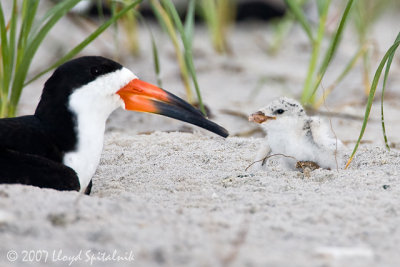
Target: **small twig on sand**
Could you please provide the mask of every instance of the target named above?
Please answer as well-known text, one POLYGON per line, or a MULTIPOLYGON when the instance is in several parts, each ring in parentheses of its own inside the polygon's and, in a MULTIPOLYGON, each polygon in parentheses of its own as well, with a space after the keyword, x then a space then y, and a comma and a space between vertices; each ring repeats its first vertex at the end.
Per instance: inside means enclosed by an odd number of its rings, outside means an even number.
POLYGON ((245 171, 247 171, 250 167, 256 163, 257 163, 261 161, 263 162, 263 164, 262 164, 263 166, 265 161, 271 157, 276 156, 283 156, 289 158, 291 158, 297 161, 299 161, 294 157, 279 153, 276 154, 274 154, 264 157, 264 158, 253 162, 247 167, 246 167, 245 171))

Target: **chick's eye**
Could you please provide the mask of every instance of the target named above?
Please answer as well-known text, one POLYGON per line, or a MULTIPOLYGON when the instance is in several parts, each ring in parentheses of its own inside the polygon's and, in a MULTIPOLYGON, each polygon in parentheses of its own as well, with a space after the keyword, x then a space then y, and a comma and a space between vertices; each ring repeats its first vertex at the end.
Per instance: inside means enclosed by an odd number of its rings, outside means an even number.
POLYGON ((285 111, 283 109, 279 109, 275 111, 277 112, 275 113, 279 114, 283 114, 285 111))
POLYGON ((95 76, 101 75, 100 74, 100 69, 97 67, 92 67, 90 70, 91 74, 95 76))

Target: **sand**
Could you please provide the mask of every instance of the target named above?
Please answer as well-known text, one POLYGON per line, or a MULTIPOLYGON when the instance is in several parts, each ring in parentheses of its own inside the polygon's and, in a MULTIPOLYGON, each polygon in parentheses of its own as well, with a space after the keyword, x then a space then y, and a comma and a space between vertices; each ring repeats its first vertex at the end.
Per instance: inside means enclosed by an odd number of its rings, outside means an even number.
MULTIPOLYGON (((128 136, 119 132, 107 135, 103 157, 94 179, 93 195, 87 196, 72 192, 60 192, 19 185, 0 185, 1 210, 5 213, 0 220, 1 238, 0 250, 3 256, 12 248, 21 256, 24 250, 49 251, 49 262, 58 266, 66 266, 67 262, 56 258, 61 249, 64 256, 86 255, 88 251, 96 256, 100 253, 113 254, 115 249, 120 256, 131 252, 135 255, 133 262, 97 261, 96 266, 242 266, 395 266, 399 264, 398 251, 399 235, 400 191, 398 180, 400 161, 400 152, 389 152, 377 147, 363 147, 349 170, 332 171, 316 169, 308 179, 297 171, 286 171, 272 168, 266 171, 246 171, 259 144, 260 139, 207 137, 201 134, 175 133, 156 133, 149 135, 128 136)), ((87 266, 89 257, 84 256, 73 262, 73 266, 87 266)), ((2 256, 1 266, 12 265, 2 256)))
MULTIPOLYGON (((390 152, 384 148, 380 123, 379 102, 375 103, 364 141, 348 170, 315 170, 308 178, 296 171, 286 171, 272 163, 266 170, 245 169, 252 163, 263 137, 263 132, 245 135, 258 127, 242 118, 280 96, 299 97, 309 53, 306 38, 300 28, 295 28, 290 39, 277 56, 269 56, 264 50, 273 33, 269 26, 252 23, 238 26, 231 36, 232 56, 216 56, 209 44, 206 30, 200 26, 196 31, 195 61, 204 98, 214 115, 212 119, 231 131, 231 137, 224 139, 192 126, 155 115, 141 114, 119 110, 113 113, 108 121, 102 158, 93 180, 93 190, 91 196, 19 185, 0 185, 0 266, 279 266, 399 266, 400 222, 400 153, 398 149, 400 143, 399 104, 400 67, 397 58, 392 68, 385 107, 388 137, 393 148, 390 152), (256 90, 259 79, 267 79, 261 90, 256 90), (226 110, 239 112, 241 116, 228 115, 226 110)), ((361 119, 349 119, 348 115, 363 117, 365 102, 362 92, 362 78, 358 66, 332 94, 322 109, 346 115, 328 117, 337 136, 347 144, 345 155, 350 155, 362 123, 361 119)), ((161 47, 163 87, 180 96, 184 95, 171 45, 159 29, 153 27, 161 47)), ((61 29, 68 27, 71 41, 82 39, 87 32, 66 18, 51 34, 35 58, 33 68, 39 70, 54 59, 48 53, 62 46, 61 29)), ((124 53, 121 62, 145 80, 155 83, 148 32, 141 31, 142 55, 136 59, 124 53)), ((395 14, 389 14, 373 28, 378 48, 373 64, 373 69, 398 33, 389 26, 398 19, 395 14)), ((349 28, 339 52, 323 84, 327 87, 342 69, 345 61, 355 50, 356 38, 349 28)), ((21 102, 19 114, 32 114, 47 76, 26 87, 21 102)), ((108 33, 80 55, 97 54, 110 57, 113 53, 112 33, 108 33)))

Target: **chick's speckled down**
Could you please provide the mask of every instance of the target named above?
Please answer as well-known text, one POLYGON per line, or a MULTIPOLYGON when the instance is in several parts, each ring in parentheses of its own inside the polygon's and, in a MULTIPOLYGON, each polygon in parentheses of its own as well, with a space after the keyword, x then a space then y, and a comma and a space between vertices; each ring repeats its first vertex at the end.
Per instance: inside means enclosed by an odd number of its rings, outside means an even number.
MULTIPOLYGON (((297 162, 312 162, 316 165, 326 169, 333 169, 342 168, 344 164, 342 156, 340 154, 343 148, 342 142, 336 138, 331 128, 318 117, 309 117, 300 103, 295 100, 286 97, 282 97, 273 101, 267 106, 250 115, 249 120, 259 123, 267 134, 265 141, 261 145, 255 160, 257 161, 274 154, 282 154, 281 161, 286 168, 295 170, 297 162)), ((264 166, 261 162, 258 166, 264 166)))

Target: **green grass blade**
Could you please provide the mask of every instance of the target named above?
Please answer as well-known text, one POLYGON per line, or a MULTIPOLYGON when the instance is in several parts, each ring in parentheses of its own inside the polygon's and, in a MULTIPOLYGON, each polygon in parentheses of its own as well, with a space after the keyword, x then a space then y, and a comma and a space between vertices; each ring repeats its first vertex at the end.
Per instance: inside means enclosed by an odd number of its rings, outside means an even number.
POLYGON ((36 1, 24 0, 22 7, 22 12, 21 16, 22 20, 22 23, 18 40, 17 49, 16 69, 18 69, 23 57, 24 53, 27 43, 28 37, 31 31, 32 27, 39 3, 39 1, 36 1))
POLYGON ((329 87, 325 90, 324 90, 323 94, 317 102, 313 105, 315 109, 318 109, 325 101, 327 97, 333 90, 349 73, 354 67, 358 61, 367 51, 369 44, 366 43, 365 45, 360 48, 357 52, 350 60, 347 64, 344 69, 341 73, 329 87))
POLYGON ((379 80, 381 76, 382 72, 383 69, 388 60, 388 59, 391 55, 393 56, 400 44, 400 41, 396 41, 390 48, 386 53, 380 63, 375 73, 373 81, 371 87, 365 112, 364 119, 361 131, 358 139, 350 157, 346 165, 346 169, 347 168, 353 159, 355 154, 356 153, 360 143, 365 131, 369 117, 373 101, 379 80))
POLYGON ((162 87, 161 71, 161 67, 160 63, 158 50, 157 47, 154 36, 152 33, 150 33, 152 46, 152 52, 153 56, 154 68, 156 74, 157 80, 157 85, 160 87, 162 87))
POLYGON ((192 44, 194 32, 194 23, 195 5, 196 4, 195 0, 190 0, 188 6, 184 28, 185 36, 187 37, 188 41, 190 47, 192 47, 192 44))
POLYGON ((234 15, 236 12, 236 1, 228 0, 204 0, 200 1, 201 5, 201 14, 203 18, 206 23, 211 39, 214 50, 218 53, 224 53, 229 51, 226 39, 226 34, 228 26, 232 24, 234 15))
POLYGON ((337 30, 332 40, 331 41, 329 48, 325 54, 323 61, 317 75, 317 79, 315 85, 313 86, 313 90, 312 95, 314 95, 318 88, 325 74, 328 67, 336 52, 342 37, 347 20, 348 19, 350 10, 354 1, 355 0, 349 0, 347 3, 337 30))
POLYGON ((1 50, 1 54, 3 66, 2 65, 2 70, 3 76, 0 78, 2 78, 1 99, 1 113, 3 113, 3 108, 7 105, 8 97, 7 98, 8 92, 8 82, 6 81, 10 80, 9 73, 10 75, 9 63, 10 65, 9 58, 9 45, 7 35, 7 28, 3 10, 2 5, 0 2, 0 30, 1 50))
POLYGON ((204 115, 207 115, 203 102, 201 93, 197 78, 196 71, 194 66, 192 50, 192 42, 194 34, 194 22, 195 4, 195 0, 190 0, 186 16, 185 29, 184 35, 186 36, 186 41, 189 43, 185 47, 185 60, 187 65, 194 84, 200 109, 204 115))
POLYGON ((164 20, 163 16, 160 11, 159 6, 157 2, 153 0, 149 0, 151 1, 149 2, 156 17, 159 22, 159 24, 165 33, 166 32, 169 36, 170 34, 169 29, 167 23, 164 22, 164 20))
POLYGON ((319 15, 320 16, 322 16, 326 9, 329 7, 330 3, 331 0, 317 0, 316 2, 319 15))
POLYGON ((176 28, 180 34, 184 45, 186 47, 189 43, 187 42, 184 28, 182 22, 176 9, 172 2, 169 0, 162 0, 163 5, 166 7, 166 10, 169 15, 172 19, 176 28))
POLYGON ((13 115, 15 112, 17 104, 19 100, 27 73, 33 58, 39 46, 47 35, 51 28, 73 7, 81 0, 65 0, 59 4, 65 4, 65 9, 58 9, 58 4, 49 11, 55 9, 55 12, 50 12, 51 14, 48 19, 46 23, 42 26, 38 32, 31 37, 33 38, 28 38, 27 48, 24 52, 20 65, 16 72, 11 91, 11 95, 10 102, 11 106, 10 115, 13 115))
MULTIPOLYGON (((130 53, 131 53, 135 56, 138 56, 140 51, 139 40, 138 24, 138 20, 137 18, 139 13, 135 10, 131 10, 123 17, 121 21, 122 23, 123 29, 127 39, 127 47, 130 53)), ((128 5, 132 1, 130 0, 125 0, 123 1, 124 5, 128 5)))
MULTIPOLYGON (((185 88, 186 94, 187 99, 189 103, 193 103, 193 97, 191 88, 190 83, 188 69, 184 56, 181 50, 181 46, 176 33, 176 29, 179 25, 175 25, 174 21, 177 17, 180 23, 179 16, 172 17, 173 15, 170 10, 175 11, 176 15, 177 15, 175 8, 169 0, 163 0, 164 7, 158 0, 151 0, 150 2, 153 9, 159 21, 160 25, 165 29, 169 36, 173 44, 175 51, 176 56, 181 73, 181 77, 185 88)), ((183 32, 183 27, 181 22, 180 24, 180 33, 183 32)), ((187 45, 187 41, 184 45, 187 45)))
POLYGON ((101 0, 97 0, 96 3, 97 12, 98 12, 100 20, 103 21, 105 19, 103 7, 103 1, 101 0))
POLYGON ((327 1, 327 4, 323 6, 325 9, 320 11, 320 14, 318 28, 315 40, 312 43, 312 52, 308 69, 301 98, 301 102, 306 105, 311 104, 314 102, 315 95, 313 93, 313 86, 316 76, 316 70, 320 54, 322 44, 325 34, 326 24, 330 3, 330 1, 327 1))
POLYGON ((10 74, 10 81, 11 81, 13 73, 14 64, 16 47, 16 39, 17 25, 18 13, 17 0, 14 0, 13 3, 12 12, 10 22, 9 48, 10 66, 11 73, 10 74))
POLYGON ((95 39, 111 25, 127 12, 131 9, 135 7, 137 5, 142 2, 142 0, 138 0, 125 7, 104 23, 85 39, 71 50, 64 56, 48 68, 38 74, 33 78, 26 83, 25 86, 30 83, 37 79, 44 74, 53 69, 64 63, 72 58, 81 51, 89 44, 95 39))
POLYGON ((301 7, 297 1, 295 0, 285 0, 286 5, 288 6, 296 18, 298 20, 305 31, 310 40, 310 42, 314 42, 314 39, 311 27, 301 7))
MULTIPOLYGON (((193 36, 194 28, 193 29, 194 21, 188 22, 187 20, 187 28, 185 29, 175 8, 171 1, 168 0, 163 2, 167 8, 168 13, 172 18, 177 29, 180 34, 184 47, 184 56, 186 65, 191 76, 194 84, 197 96, 199 106, 204 115, 207 115, 204 107, 200 90, 198 83, 195 69, 193 61, 192 48, 191 46, 192 42, 187 36, 193 36), (190 35, 186 36, 186 31, 188 31, 190 35)), ((186 17, 190 19, 194 20, 194 1, 192 0, 189 3, 186 17)))
MULTIPOLYGON (((37 35, 39 31, 45 23, 49 20, 54 17, 55 13, 56 14, 62 13, 66 11, 67 12, 80 1, 83 1, 81 0, 76 1, 72 0, 63 0, 58 3, 49 9, 43 16, 43 17, 36 21, 35 22, 31 30, 30 37, 33 37, 37 35), (71 1, 76 2, 71 8, 71 1)), ((41 1, 29 0, 27 1, 34 2, 39 2, 41 1)))
POLYGON ((197 79, 197 77, 194 65, 192 58, 192 54, 191 50, 186 52, 185 54, 185 58, 188 68, 189 71, 192 77, 196 92, 200 109, 204 115, 207 115, 206 112, 203 102, 202 98, 201 93, 197 79))
MULTIPOLYGON (((387 81, 387 80, 392 62, 394 57, 394 53, 391 53, 389 57, 387 62, 385 71, 383 83, 382 87, 381 104, 381 119, 383 135, 385 143, 386 146, 388 150, 390 150, 390 146, 389 146, 387 137, 386 132, 384 118, 384 110, 383 106, 384 102, 384 95, 386 87, 387 81)), ((400 31, 396 38, 395 42, 400 42, 400 31)))
POLYGON ((137 12, 136 11, 135 16, 139 18, 139 19, 147 29, 149 31, 151 39, 152 47, 153 60, 154 66, 154 70, 156 74, 157 80, 157 85, 160 87, 162 87, 161 71, 161 67, 157 45, 152 31, 148 24, 146 22, 143 17, 140 13, 137 12))
POLYGON ((201 5, 201 12, 205 21, 206 22, 209 29, 210 29, 214 32, 216 30, 217 26, 217 17, 215 1, 213 0, 202 0, 200 1, 201 5))
POLYGON ((293 15, 289 10, 284 16, 283 18, 272 21, 274 29, 272 30, 274 31, 272 39, 267 50, 268 53, 272 55, 276 55, 279 50, 282 46, 283 41, 285 37, 287 37, 288 34, 292 28, 294 24, 294 19, 293 15))

